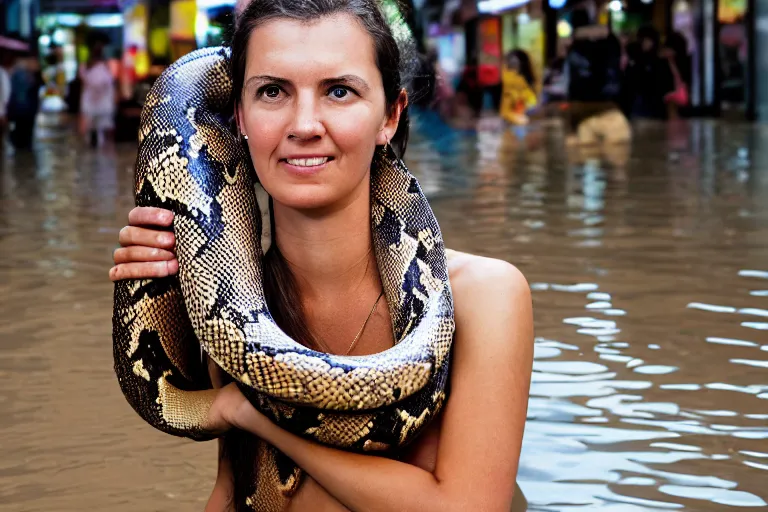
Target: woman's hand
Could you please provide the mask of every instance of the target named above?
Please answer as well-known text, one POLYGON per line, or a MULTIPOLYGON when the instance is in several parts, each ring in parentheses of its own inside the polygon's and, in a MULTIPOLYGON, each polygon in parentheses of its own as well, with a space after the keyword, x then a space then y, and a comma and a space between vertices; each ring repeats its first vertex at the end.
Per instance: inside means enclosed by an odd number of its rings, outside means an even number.
POLYGON ((115 265, 110 270, 109 275, 111 280, 159 278, 175 274, 178 270, 178 262, 174 253, 175 239, 174 234, 164 229, 172 225, 174 217, 172 211, 151 207, 136 207, 129 212, 129 225, 122 228, 119 234, 119 242, 122 247, 116 250, 113 257, 115 265))
POLYGON ((254 426, 267 418, 258 412, 243 394, 235 383, 230 383, 220 388, 209 410, 206 427, 210 431, 220 435, 233 427, 253 431, 254 426))

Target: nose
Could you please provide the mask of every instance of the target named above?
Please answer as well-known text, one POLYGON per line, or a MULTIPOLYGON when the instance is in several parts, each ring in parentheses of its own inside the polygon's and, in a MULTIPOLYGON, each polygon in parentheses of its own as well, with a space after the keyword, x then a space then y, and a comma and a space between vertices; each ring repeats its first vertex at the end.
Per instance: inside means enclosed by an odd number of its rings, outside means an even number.
POLYGON ((292 139, 306 142, 322 138, 325 133, 325 127, 320 115, 318 102, 312 93, 308 92, 306 93, 299 93, 298 98, 296 103, 295 114, 289 129, 289 139, 292 139))

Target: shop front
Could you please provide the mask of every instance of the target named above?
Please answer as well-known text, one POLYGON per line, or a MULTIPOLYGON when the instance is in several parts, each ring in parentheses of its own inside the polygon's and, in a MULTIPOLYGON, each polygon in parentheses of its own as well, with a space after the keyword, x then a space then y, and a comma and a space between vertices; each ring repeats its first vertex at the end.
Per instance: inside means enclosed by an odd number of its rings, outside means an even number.
MULTIPOLYGON (((754 30, 754 45, 757 50, 755 57, 755 76, 768 77, 768 2, 755 2, 754 30)), ((755 117, 761 121, 768 121, 768 79, 765 78, 761 80, 755 80, 755 117)))
POLYGON ((205 47, 227 45, 231 37, 231 32, 234 22, 234 9, 236 4, 236 0, 197 0, 197 11, 195 17, 195 38, 197 47, 205 47))
POLYGON ((670 29, 684 36, 688 44, 693 65, 692 70, 691 103, 695 112, 704 115, 721 115, 737 119, 755 119, 758 113, 757 104, 759 95, 756 66, 763 58, 765 45, 759 44, 761 10, 768 9, 765 2, 758 0, 675 0, 670 7, 670 29))
POLYGON ((542 78, 545 66, 545 46, 544 13, 541 1, 532 1, 507 10, 501 13, 502 27, 502 54, 506 55, 513 50, 520 50, 526 53, 530 60, 535 81, 535 90, 540 91, 542 78))
POLYGON ((88 42, 93 35, 97 34, 106 41, 105 55, 116 75, 119 67, 118 61, 121 51, 123 17, 118 13, 97 13, 89 14, 67 13, 48 13, 38 16, 36 22, 37 48, 44 85, 43 92, 42 111, 55 112, 67 110, 75 111, 79 101, 73 95, 79 93, 77 89, 70 90, 70 86, 76 79, 80 66, 89 60, 88 42))

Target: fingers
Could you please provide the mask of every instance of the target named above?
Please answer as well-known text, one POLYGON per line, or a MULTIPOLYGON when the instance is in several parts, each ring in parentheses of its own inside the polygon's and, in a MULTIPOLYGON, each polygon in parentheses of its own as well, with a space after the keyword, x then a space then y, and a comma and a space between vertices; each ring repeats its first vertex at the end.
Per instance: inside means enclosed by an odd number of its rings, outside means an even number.
POLYGON ((127 279, 140 279, 161 278, 178 273, 178 260, 174 260, 137 263, 125 263, 119 264, 111 268, 109 272, 109 276, 112 281, 117 281, 127 279))
POLYGON ((169 210, 153 207, 134 207, 129 213, 128 217, 130 226, 169 226, 173 223, 174 214, 169 210))
POLYGON ((165 231, 158 231, 155 229, 150 229, 133 226, 126 226, 120 230, 119 237, 119 242, 122 247, 133 246, 144 246, 150 248, 155 248, 168 250, 172 250, 175 244, 175 238, 173 233, 165 231))
POLYGON ((129 246, 116 249, 113 256, 114 264, 151 262, 160 261, 168 261, 176 258, 174 253, 163 249, 141 246, 129 246))

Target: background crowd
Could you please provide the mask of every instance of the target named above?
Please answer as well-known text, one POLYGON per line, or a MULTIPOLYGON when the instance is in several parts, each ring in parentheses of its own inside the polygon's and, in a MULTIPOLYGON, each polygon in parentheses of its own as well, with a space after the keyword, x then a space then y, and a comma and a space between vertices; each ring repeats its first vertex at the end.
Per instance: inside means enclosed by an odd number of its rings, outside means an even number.
MULTIPOLYGON (((422 57, 422 72, 416 77, 414 103, 438 112, 447 122, 466 127, 491 114, 504 123, 520 126, 542 117, 562 117, 571 136, 569 140, 588 145, 599 141, 620 142, 629 140, 631 133, 629 120, 641 118, 660 119, 675 119, 685 114, 688 103, 692 67, 685 37, 674 32, 662 42, 659 32, 651 26, 641 27, 633 37, 617 36, 604 24, 595 23, 587 9, 576 9, 571 13, 572 38, 560 55, 549 63, 541 77, 536 77, 530 54, 517 47, 505 55, 501 66, 466 65, 455 80, 446 79, 440 69, 436 53, 429 50, 422 57)), ((66 85, 66 109, 72 115, 83 142, 99 148, 113 136, 121 98, 116 72, 107 60, 103 50, 109 41, 104 35, 94 32, 88 43, 88 59, 80 65, 75 79, 66 85)), ((41 88, 45 85, 39 61, 27 53, 20 53, 0 65, 0 130, 10 133, 9 141, 17 149, 28 149, 32 144, 36 116, 40 109, 41 88)))
MULTIPOLYGON (((114 130, 117 105, 116 82, 114 74, 105 57, 104 49, 109 41, 96 31, 89 41, 89 58, 80 66, 75 80, 66 85, 66 111, 73 115, 73 122, 85 142, 93 147, 101 147, 114 130)), ((4 53, 3 61, 0 65, 0 144, 4 144, 6 137, 15 150, 24 150, 32 148, 37 117, 40 111, 46 83, 39 60, 31 52, 4 53)))
POLYGON ((442 72, 435 70, 438 86, 431 106, 438 110, 444 118, 466 125, 491 114, 512 125, 526 125, 533 119, 556 116, 563 118, 575 140, 585 145, 603 140, 619 142, 630 139, 630 119, 676 119, 685 115, 689 100, 692 67, 685 37, 673 31, 663 42, 658 31, 650 26, 641 27, 633 37, 620 37, 611 32, 607 26, 595 23, 586 9, 576 9, 572 14, 573 36, 564 53, 549 63, 541 78, 542 86, 538 88, 530 56, 522 49, 513 49, 505 55, 499 76, 490 76, 479 66, 466 66, 454 88, 440 77, 442 72))

